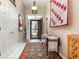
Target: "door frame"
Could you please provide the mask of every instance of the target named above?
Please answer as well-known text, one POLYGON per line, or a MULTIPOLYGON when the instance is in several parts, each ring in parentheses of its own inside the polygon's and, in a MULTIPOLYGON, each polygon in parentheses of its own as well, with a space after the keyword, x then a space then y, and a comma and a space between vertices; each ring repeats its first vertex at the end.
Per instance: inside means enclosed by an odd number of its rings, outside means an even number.
MULTIPOLYGON (((32 38, 31 31, 32 33, 32 27, 31 29, 32 23, 32 21, 38 21, 39 23, 40 19, 39 20, 35 19, 31 19, 30 22, 30 39, 40 39, 42 37, 38 38, 40 37, 36 38, 32 38)), ((38 25, 38 27, 39 27, 39 26, 38 25)), ((42 30, 42 29, 41 28, 41 30, 42 30)), ((39 30, 38 29, 38 31, 39 31, 39 30)))

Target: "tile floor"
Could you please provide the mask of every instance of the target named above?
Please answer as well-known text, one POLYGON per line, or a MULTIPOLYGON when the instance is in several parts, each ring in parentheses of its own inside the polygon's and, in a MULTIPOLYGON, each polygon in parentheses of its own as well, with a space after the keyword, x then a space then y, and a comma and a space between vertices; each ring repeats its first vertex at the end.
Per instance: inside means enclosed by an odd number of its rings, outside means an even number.
MULTIPOLYGON (((25 42, 22 42, 18 43, 14 48, 16 49, 12 49, 14 50, 7 56, 2 55, 0 58, 1 59, 19 59, 19 57, 21 54, 26 44, 25 42)), ((32 40, 28 41, 30 42, 42 42, 40 40, 36 39, 32 40)))
POLYGON ((26 44, 27 43, 21 42, 23 43, 18 43, 16 47, 9 55, 9 56, 4 57, 4 54, 0 59, 19 59, 19 57, 23 50, 26 44))

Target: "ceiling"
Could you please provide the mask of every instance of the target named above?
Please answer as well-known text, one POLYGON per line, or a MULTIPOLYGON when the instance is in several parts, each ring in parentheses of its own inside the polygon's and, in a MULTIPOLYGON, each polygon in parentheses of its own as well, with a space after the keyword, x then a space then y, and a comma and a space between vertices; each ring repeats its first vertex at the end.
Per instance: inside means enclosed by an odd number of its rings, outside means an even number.
POLYGON ((49 1, 50 0, 22 0, 25 6, 27 7, 31 7, 33 5, 33 1, 37 2, 36 3, 36 6, 39 7, 45 7, 49 1))

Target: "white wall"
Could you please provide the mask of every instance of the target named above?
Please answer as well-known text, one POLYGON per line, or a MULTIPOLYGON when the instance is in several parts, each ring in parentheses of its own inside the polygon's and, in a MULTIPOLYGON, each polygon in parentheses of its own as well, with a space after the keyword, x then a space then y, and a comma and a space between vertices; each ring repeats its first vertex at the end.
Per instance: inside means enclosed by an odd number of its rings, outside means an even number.
MULTIPOLYGON (((24 8, 23 5, 22 5, 20 0, 16 1, 16 2, 18 2, 18 3, 16 3, 17 6, 15 7, 9 0, 0 0, 1 3, 1 5, 0 5, 0 27, 1 27, 1 31, 0 31, 0 51, 2 55, 5 54, 7 52, 9 53, 8 50, 12 49, 12 47, 16 46, 18 44, 18 42, 22 41, 24 39, 24 32, 22 31, 22 32, 18 32, 18 15, 20 13, 23 16, 23 19, 24 19, 24 13, 23 13, 23 9, 24 8), (19 4, 19 1, 20 1, 20 4, 19 4), (21 5, 20 5, 21 4, 21 5), (19 35, 18 35, 19 34, 19 35)), ((24 20, 23 20, 24 21, 24 20)), ((8 54, 7 55, 8 55, 8 54)))
POLYGON ((67 40, 68 42, 67 35, 70 34, 79 34, 79 25, 78 27, 79 23, 79 6, 78 8, 79 4, 79 0, 69 0, 69 11, 68 16, 69 24, 67 26, 57 27, 52 28, 48 28, 49 30, 49 34, 53 34, 59 36, 61 39, 61 44, 60 53, 64 56, 66 57, 66 59, 67 59, 67 48, 68 47, 67 44, 68 43, 67 40))

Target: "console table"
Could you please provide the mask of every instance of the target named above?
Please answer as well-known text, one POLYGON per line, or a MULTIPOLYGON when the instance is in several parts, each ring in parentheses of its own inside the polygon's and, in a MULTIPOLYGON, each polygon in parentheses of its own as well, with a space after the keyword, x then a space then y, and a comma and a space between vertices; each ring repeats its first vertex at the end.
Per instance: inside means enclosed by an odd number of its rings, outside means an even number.
MULTIPOLYGON (((47 39, 46 37, 46 43, 47 51, 47 55, 49 52, 49 48, 48 50, 49 46, 49 42, 53 43, 57 43, 56 48, 57 46, 57 53, 59 53, 60 40, 60 38, 52 35, 46 35, 47 39)), ((52 46, 54 46, 53 44, 52 46)))

